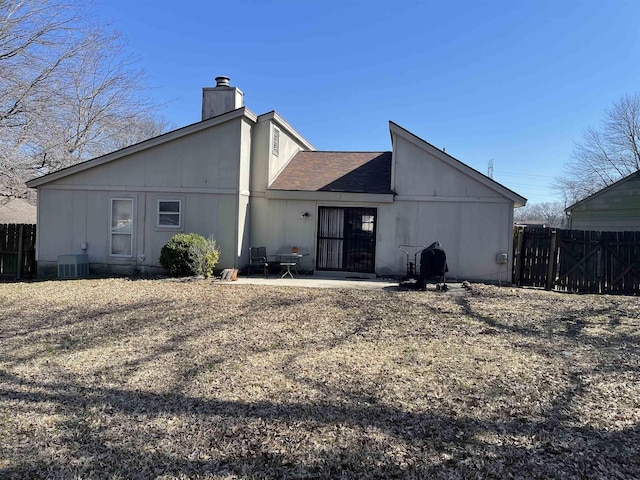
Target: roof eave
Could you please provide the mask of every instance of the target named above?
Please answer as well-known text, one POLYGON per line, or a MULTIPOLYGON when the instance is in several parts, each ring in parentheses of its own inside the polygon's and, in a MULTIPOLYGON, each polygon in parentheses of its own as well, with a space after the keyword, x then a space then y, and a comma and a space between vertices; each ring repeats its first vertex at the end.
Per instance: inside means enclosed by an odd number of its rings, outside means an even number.
POLYGON ((579 201, 570 206, 565 208, 565 212, 569 212, 586 202, 591 200, 597 197, 626 182, 631 180, 635 176, 640 176, 640 169, 639 171, 634 172, 627 176, 622 178, 614 183, 603 188, 579 201))
POLYGON ((394 193, 372 193, 350 192, 327 191, 313 190, 295 190, 267 189, 265 192, 265 198, 284 200, 300 200, 323 201, 331 202, 332 201, 345 201, 371 203, 392 203, 394 200, 394 193))
POLYGON ((285 130, 288 134, 292 136, 301 143, 304 148, 311 151, 316 151, 316 148, 304 137, 294 128, 276 111, 272 109, 272 111, 262 114, 257 117, 257 123, 260 123, 264 121, 270 120, 276 123, 281 128, 285 130))

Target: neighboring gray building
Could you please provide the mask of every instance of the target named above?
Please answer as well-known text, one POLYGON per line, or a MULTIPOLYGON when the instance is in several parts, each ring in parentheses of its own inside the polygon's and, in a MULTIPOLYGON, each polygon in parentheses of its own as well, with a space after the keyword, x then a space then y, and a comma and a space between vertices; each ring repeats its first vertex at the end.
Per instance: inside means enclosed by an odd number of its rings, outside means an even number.
POLYGON ((508 264, 498 263, 498 254, 512 252, 513 207, 527 203, 524 198, 390 121, 391 152, 320 152, 274 111, 258 116, 243 106, 243 93, 228 84, 227 77, 217 77, 217 87, 203 89, 202 121, 104 156, 28 181, 27 186, 38 189, 38 264, 41 275, 54 273, 58 254, 87 253, 92 272, 148 272, 158 270, 160 249, 176 232, 196 232, 206 236, 213 235, 221 249, 220 268, 241 268, 247 265, 249 246, 265 246, 269 255, 296 246, 310 254, 302 259, 304 269, 352 272, 358 274, 400 275, 406 272, 406 258, 399 245, 428 245, 438 240, 447 253, 450 277, 480 280, 509 280, 511 269, 510 254, 508 264))
POLYGON ((630 175, 584 199, 572 205, 566 209, 570 219, 570 228, 576 230, 615 231, 640 231, 640 170, 630 175))

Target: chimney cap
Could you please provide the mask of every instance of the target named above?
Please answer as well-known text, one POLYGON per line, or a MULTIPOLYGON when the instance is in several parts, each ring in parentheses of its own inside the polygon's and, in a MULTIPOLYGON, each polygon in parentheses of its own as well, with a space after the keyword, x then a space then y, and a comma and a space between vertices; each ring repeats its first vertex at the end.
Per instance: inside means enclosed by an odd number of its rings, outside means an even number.
POLYGON ((229 85, 229 77, 225 76, 217 76, 216 78, 215 76, 216 86, 217 87, 228 87, 229 85))

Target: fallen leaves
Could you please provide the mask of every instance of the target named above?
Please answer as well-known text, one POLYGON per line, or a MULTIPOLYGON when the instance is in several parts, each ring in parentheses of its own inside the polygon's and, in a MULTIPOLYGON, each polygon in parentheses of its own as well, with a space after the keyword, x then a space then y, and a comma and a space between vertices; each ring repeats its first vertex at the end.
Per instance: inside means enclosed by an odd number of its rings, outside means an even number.
POLYGON ((304 289, 230 285, 209 281, 94 279, 73 281, 0 284, 0 476, 8 478, 378 478, 557 478, 632 478, 640 476, 640 333, 640 298, 579 295, 477 285, 455 293, 304 289))

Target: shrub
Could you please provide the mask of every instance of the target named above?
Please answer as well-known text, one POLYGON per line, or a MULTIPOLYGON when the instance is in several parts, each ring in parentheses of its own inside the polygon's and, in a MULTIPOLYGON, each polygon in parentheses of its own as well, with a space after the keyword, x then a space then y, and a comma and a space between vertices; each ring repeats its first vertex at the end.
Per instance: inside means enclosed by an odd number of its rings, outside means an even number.
POLYGON ((210 277, 219 258, 219 251, 214 240, 194 233, 187 234, 177 234, 173 236, 161 250, 160 259, 160 264, 172 275, 178 276, 195 275, 201 275, 205 277, 210 277))
POLYGON ((206 238, 200 237, 205 241, 203 242, 199 241, 192 244, 189 249, 189 264, 192 270, 196 275, 200 275, 208 278, 212 275, 214 268, 218 262, 219 258, 219 250, 214 239, 211 237, 206 238))

